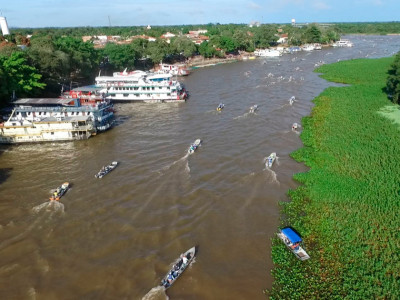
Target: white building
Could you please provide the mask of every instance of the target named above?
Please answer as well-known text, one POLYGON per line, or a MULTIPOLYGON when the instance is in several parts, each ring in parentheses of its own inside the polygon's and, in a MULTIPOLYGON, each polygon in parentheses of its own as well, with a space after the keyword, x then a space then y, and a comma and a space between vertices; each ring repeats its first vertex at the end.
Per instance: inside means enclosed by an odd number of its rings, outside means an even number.
POLYGON ((3 36, 8 35, 10 34, 6 18, 1 16, 0 19, 0 24, 2 32, 3 36))

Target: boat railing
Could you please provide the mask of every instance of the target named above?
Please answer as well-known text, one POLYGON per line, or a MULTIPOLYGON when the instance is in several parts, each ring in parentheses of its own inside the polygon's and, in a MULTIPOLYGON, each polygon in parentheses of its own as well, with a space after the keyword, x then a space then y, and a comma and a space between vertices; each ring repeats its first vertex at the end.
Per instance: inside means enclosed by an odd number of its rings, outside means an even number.
POLYGON ((86 112, 97 111, 111 106, 110 103, 105 102, 107 103, 98 103, 91 105, 84 105, 77 107, 68 106, 46 107, 47 106, 39 107, 29 107, 25 106, 21 107, 16 107, 15 111, 18 112, 81 112, 85 111, 86 112))

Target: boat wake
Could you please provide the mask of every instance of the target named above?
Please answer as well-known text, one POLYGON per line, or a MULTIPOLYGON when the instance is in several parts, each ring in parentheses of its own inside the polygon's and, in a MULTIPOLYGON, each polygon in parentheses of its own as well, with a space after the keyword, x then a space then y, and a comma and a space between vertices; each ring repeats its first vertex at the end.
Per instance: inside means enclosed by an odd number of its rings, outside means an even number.
POLYGON ((280 183, 277 178, 277 175, 272 169, 268 168, 264 168, 263 172, 264 171, 267 171, 268 175, 268 181, 271 183, 277 183, 279 185, 280 183))
POLYGON ((32 209, 35 213, 41 212, 37 218, 21 233, 13 236, 12 238, 4 240, 0 243, 0 251, 24 239, 29 235, 30 235, 33 230, 38 229, 43 229, 43 225, 47 223, 52 220, 53 216, 64 215, 64 205, 57 201, 49 201, 37 206, 32 209))
POLYGON ((173 162, 168 165, 163 167, 162 169, 157 171, 160 175, 162 175, 172 167, 177 164, 186 160, 186 165, 185 170, 189 172, 190 172, 190 167, 189 169, 188 160, 189 154, 187 151, 186 154, 184 156, 177 160, 173 162))
POLYGON ((64 214, 64 206, 61 202, 57 201, 48 201, 32 208, 33 213, 46 212, 53 214, 54 213, 59 213, 64 214))
POLYGON ((159 286, 151 289, 142 299, 143 300, 168 300, 169 298, 165 292, 165 290, 163 286, 159 286))

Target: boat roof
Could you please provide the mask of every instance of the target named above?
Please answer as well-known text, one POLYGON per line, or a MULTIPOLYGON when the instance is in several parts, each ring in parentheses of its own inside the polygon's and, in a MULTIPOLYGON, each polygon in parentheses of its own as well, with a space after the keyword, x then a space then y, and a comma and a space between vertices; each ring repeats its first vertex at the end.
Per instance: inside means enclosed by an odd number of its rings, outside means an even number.
POLYGON ((54 98, 22 98, 20 99, 16 100, 12 103, 18 105, 41 105, 39 106, 46 105, 64 105, 68 104, 71 100, 72 99, 54 98))
POLYGON ((288 227, 286 228, 281 229, 281 232, 289 239, 291 243, 295 243, 300 242, 302 241, 301 237, 291 228, 288 227))
POLYGON ((72 91, 79 92, 97 92, 103 89, 104 89, 104 87, 100 87, 93 85, 90 85, 86 86, 79 87, 72 89, 72 91))

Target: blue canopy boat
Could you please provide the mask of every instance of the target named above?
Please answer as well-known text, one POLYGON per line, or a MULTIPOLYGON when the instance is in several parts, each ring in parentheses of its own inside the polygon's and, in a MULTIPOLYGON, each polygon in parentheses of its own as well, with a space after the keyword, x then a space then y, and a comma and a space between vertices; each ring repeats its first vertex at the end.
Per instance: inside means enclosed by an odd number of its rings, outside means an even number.
POLYGON ((278 236, 285 244, 295 255, 297 258, 303 261, 309 259, 310 257, 307 253, 302 247, 301 245, 302 241, 301 237, 291 228, 290 227, 286 227, 282 229, 281 229, 279 233, 277 234, 278 236))

